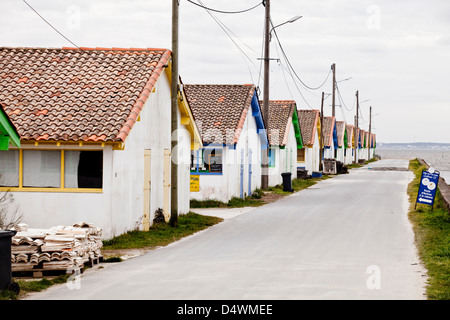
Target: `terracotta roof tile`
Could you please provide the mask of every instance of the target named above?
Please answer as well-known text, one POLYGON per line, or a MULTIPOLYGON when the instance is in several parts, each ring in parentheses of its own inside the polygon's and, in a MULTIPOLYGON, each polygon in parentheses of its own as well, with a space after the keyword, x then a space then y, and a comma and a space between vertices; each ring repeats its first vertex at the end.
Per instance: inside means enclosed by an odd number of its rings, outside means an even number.
POLYGON ((171 53, 168 49, 86 48, 6 48, 0 48, 0 102, 5 103, 5 111, 17 128, 22 140, 95 141, 124 141, 157 80, 170 58, 171 53))
POLYGON ((315 139, 315 133, 319 124, 320 120, 320 110, 297 110, 300 125, 301 135, 303 139, 303 144, 309 146, 314 145, 315 139))
MULTIPOLYGON (((296 108, 296 102, 292 100, 270 100, 269 103, 269 141, 270 145, 285 146, 287 142, 287 135, 292 124, 292 117, 293 113, 296 108)), ((260 101, 261 106, 263 101, 260 101)))
POLYGON ((194 118, 201 132, 203 143, 217 143, 232 144, 237 143, 245 121, 256 87, 252 85, 211 84, 210 85, 198 84, 185 84, 184 87, 188 101, 193 113, 194 118))
POLYGON ((347 124, 346 127, 347 133, 347 137, 348 147, 351 148, 353 147, 352 144, 353 139, 354 141, 354 126, 352 125, 347 124))
POLYGON ((344 142, 346 127, 346 125, 344 121, 336 121, 336 126, 337 136, 338 146, 340 147, 344 147, 344 142))
POLYGON ((324 139, 324 147, 331 147, 331 145, 333 141, 333 132, 335 124, 335 117, 331 116, 325 116, 327 117, 323 117, 323 125, 322 127, 324 139))

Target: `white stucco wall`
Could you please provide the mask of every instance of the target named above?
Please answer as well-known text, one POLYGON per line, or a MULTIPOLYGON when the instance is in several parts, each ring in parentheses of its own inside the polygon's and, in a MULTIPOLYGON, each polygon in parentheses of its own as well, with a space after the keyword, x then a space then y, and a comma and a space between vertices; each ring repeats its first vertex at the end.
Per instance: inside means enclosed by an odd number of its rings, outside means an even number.
MULTIPOLYGON (((150 96, 140 114, 140 121, 136 122, 125 142, 125 150, 113 150, 111 145, 106 145, 103 149, 103 188, 101 193, 14 192, 13 196, 24 214, 23 222, 28 224, 30 228, 47 228, 57 225, 64 225, 69 226, 81 221, 89 222, 103 229, 103 237, 107 239, 133 229, 142 227, 143 206, 144 166, 144 149, 151 149, 151 185, 150 208, 150 223, 153 219, 155 210, 163 207, 163 187, 164 149, 171 150, 170 101, 170 85, 165 71, 156 83, 154 92, 150 96)), ((190 143, 189 133, 184 130, 179 130, 178 134, 180 147, 178 151, 183 161, 179 167, 178 179, 179 183, 179 213, 187 213, 189 209, 189 165, 190 143)), ((180 124, 180 113, 178 117, 180 124)), ((182 129, 185 127, 178 125, 182 129)))
MULTIPOLYGON (((103 193, 67 193, 45 192, 12 192, 16 205, 18 205, 23 216, 22 222, 28 224, 29 228, 48 228, 59 225, 70 226, 78 222, 84 221, 92 223, 102 228, 107 232, 112 229, 112 206, 111 197, 112 187, 111 174, 103 174, 103 193)), ((104 172, 111 172, 112 166, 111 156, 112 150, 111 146, 106 146, 103 151, 103 168, 104 172)))
POLYGON ((319 136, 317 130, 315 132, 314 146, 304 146, 305 150, 305 162, 297 162, 297 167, 300 168, 305 168, 307 171, 307 175, 311 175, 313 171, 319 171, 319 166, 322 159, 321 160, 320 153, 320 147, 319 136))
POLYGON ((344 159, 344 163, 347 164, 352 164, 354 160, 354 149, 351 148, 347 148, 346 151, 346 155, 344 159))
POLYGON ((344 163, 344 149, 345 148, 341 147, 337 149, 337 155, 336 160, 341 162, 344 163))
POLYGON ((367 148, 359 148, 358 151, 358 160, 361 159, 363 159, 367 161, 368 159, 368 152, 367 148))

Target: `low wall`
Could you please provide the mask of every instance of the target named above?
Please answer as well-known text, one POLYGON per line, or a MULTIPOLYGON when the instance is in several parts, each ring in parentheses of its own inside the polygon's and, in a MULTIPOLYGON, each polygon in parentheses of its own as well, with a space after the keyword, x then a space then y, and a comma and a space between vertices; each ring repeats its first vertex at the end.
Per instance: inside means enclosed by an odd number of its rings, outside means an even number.
MULTIPOLYGON (((440 177, 439 180, 438 187, 440 191, 441 195, 443 199, 444 204, 447 210, 450 211, 450 186, 446 183, 444 179, 440 177)), ((420 163, 426 165, 428 169, 429 167, 429 165, 422 159, 418 159, 420 163)))

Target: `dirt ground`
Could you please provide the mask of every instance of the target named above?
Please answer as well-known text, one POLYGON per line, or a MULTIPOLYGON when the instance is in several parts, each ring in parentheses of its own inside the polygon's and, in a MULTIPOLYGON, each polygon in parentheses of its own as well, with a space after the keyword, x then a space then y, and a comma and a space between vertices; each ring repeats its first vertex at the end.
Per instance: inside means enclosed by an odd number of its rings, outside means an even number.
POLYGON ((264 192, 263 197, 262 195, 261 200, 265 203, 270 203, 278 200, 279 199, 284 197, 285 195, 273 193, 274 192, 264 192))

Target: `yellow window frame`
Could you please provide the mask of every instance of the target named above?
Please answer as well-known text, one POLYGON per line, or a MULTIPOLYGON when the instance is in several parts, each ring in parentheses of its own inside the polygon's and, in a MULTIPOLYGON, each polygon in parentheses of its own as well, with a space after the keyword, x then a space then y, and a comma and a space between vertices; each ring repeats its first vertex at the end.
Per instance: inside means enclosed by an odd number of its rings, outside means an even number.
MULTIPOLYGON (((103 188, 65 188, 65 150, 61 149, 55 149, 61 152, 61 157, 60 180, 60 188, 23 187, 23 149, 19 149, 19 187, 0 187, 0 191, 23 192, 39 192, 74 193, 103 193, 103 188)), ((33 150, 47 151, 52 149, 28 149, 33 150)))

